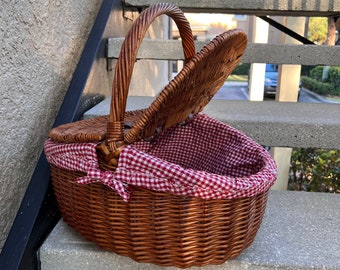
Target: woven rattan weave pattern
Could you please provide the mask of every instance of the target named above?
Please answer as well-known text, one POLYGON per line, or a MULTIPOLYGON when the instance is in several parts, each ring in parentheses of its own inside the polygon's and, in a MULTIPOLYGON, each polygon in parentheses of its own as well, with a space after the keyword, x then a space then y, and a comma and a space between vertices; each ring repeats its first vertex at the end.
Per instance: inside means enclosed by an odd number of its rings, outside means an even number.
MULTIPOLYGON (((141 13, 139 17, 134 23, 123 44, 120 56, 118 60, 113 83, 110 115, 63 125, 52 130, 49 135, 50 139, 62 144, 93 142, 98 144, 98 169, 117 175, 118 158, 122 147, 140 140, 153 138, 156 131, 164 130, 184 121, 200 112, 222 85, 240 60, 245 50, 247 39, 244 33, 238 30, 231 30, 220 35, 206 45, 199 53, 195 53, 193 38, 190 26, 183 14, 177 7, 171 4, 162 3, 153 5, 141 13), (134 112, 125 112, 129 86, 138 49, 147 29, 154 19, 163 14, 170 16, 176 23, 180 31, 186 63, 184 67, 147 109, 134 112)), ((261 223, 266 205, 268 190, 255 195, 232 199, 204 199, 195 197, 175 195, 171 193, 156 191, 141 186, 128 185, 130 198, 125 200, 112 189, 102 183, 79 184, 76 180, 87 175, 83 172, 67 170, 51 163, 52 182, 61 212, 64 220, 87 239, 96 243, 102 248, 131 258, 139 262, 153 263, 162 266, 174 266, 183 268, 213 264, 219 264, 237 256, 252 243, 261 223)), ((266 169, 271 168, 270 176, 272 182, 275 169, 261 161, 266 169)), ((239 168, 251 164, 246 160, 239 168)), ((233 143, 240 140, 236 138, 233 143)))
POLYGON ((251 244, 259 228, 265 209, 267 198, 267 192, 252 197, 230 200, 207 200, 173 195, 166 193, 156 192, 143 188, 133 186, 129 203, 124 202, 120 196, 109 188, 97 183, 86 185, 79 185, 75 183, 75 179, 85 174, 66 170, 52 166, 53 184, 64 221, 74 228, 87 239, 96 243, 102 248, 131 258, 139 262, 146 262, 164 266, 175 266, 183 268, 213 264, 220 264, 239 255, 246 248, 251 244))

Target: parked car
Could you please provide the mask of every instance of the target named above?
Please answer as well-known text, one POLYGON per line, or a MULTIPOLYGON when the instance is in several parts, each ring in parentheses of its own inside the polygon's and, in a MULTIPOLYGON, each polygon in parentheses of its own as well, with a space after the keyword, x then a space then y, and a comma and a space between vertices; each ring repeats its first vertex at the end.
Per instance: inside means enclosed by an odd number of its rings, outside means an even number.
MULTIPOLYGON (((264 95, 267 96, 275 96, 277 87, 278 77, 278 65, 276 64, 266 64, 265 74, 264 89, 264 95)), ((298 94, 298 98, 300 95, 300 91, 302 86, 301 85, 301 81, 299 84, 298 94)))
POLYGON ((264 95, 266 96, 271 95, 275 95, 276 93, 278 77, 278 65, 276 64, 266 64, 265 72, 264 91, 264 95))

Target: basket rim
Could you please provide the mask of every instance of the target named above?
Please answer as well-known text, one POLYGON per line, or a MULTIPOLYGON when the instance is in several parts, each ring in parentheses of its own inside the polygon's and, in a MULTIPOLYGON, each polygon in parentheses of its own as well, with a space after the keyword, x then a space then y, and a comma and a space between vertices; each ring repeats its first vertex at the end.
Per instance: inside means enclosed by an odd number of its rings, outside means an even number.
MULTIPOLYGON (((205 114, 199 114, 194 121, 186 126, 172 127, 176 129, 181 128, 186 132, 192 123, 192 130, 197 130, 200 126, 204 126, 209 130, 214 129, 224 131, 218 136, 233 138, 231 143, 233 148, 244 149, 235 155, 236 161, 229 160, 229 166, 247 165, 249 170, 250 166, 254 166, 253 161, 262 166, 251 174, 246 174, 242 176, 222 175, 182 167, 181 165, 167 161, 142 150, 138 144, 147 144, 153 147, 153 143, 145 142, 139 142, 126 146, 121 152, 118 165, 115 171, 104 171, 99 168, 98 159, 96 150, 97 142, 81 143, 62 143, 49 140, 45 142, 45 153, 49 163, 71 171, 80 171, 86 174, 78 183, 87 184, 94 182, 100 182, 114 189, 128 200, 128 192, 123 185, 134 185, 148 187, 155 185, 158 191, 166 191, 166 188, 171 193, 182 195, 192 195, 206 199, 214 198, 231 198, 252 196, 269 188, 273 185, 277 175, 276 165, 267 150, 240 131, 205 114), (162 171, 162 177, 157 176, 162 171)), ((164 134, 165 137, 173 133, 170 128, 168 134, 164 134)), ((224 141, 220 140, 220 145, 224 144, 224 141)))

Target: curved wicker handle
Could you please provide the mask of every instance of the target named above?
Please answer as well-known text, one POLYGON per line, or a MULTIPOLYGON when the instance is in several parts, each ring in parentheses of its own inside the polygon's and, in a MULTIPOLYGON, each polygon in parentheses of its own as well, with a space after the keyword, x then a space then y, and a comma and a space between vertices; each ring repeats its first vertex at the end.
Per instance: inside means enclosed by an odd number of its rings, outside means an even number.
POLYGON ((124 141, 124 118, 125 114, 127 97, 134 65, 139 47, 143 39, 148 28, 156 17, 165 14, 172 18, 175 22, 180 32, 185 59, 187 60, 191 58, 195 55, 195 47, 192 32, 190 26, 183 13, 178 7, 172 4, 164 3, 160 3, 151 6, 147 9, 143 11, 133 25, 126 37, 123 43, 116 67, 112 89, 112 96, 109 120, 107 124, 107 133, 106 142, 111 150, 121 146, 115 143, 124 141))

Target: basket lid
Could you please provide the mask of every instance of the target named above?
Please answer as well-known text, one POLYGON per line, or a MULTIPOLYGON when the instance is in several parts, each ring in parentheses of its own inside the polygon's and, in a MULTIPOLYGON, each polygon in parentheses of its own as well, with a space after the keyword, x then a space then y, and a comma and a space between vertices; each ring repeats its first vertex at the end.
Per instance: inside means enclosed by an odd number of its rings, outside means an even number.
POLYGON ((233 30, 222 33, 216 37, 206 45, 194 56, 185 64, 183 68, 167 86, 163 90, 150 106, 134 124, 134 126, 138 126, 138 131, 127 133, 125 139, 129 144, 141 138, 146 138, 152 136, 157 131, 165 129, 182 122, 201 111, 206 106, 216 93, 223 85, 240 60, 245 50, 247 42, 246 34, 239 30, 233 30))

